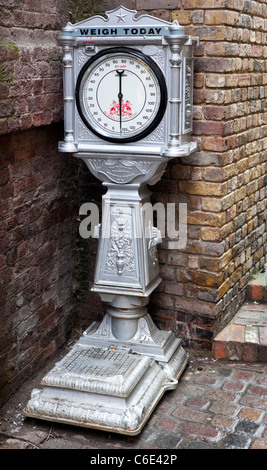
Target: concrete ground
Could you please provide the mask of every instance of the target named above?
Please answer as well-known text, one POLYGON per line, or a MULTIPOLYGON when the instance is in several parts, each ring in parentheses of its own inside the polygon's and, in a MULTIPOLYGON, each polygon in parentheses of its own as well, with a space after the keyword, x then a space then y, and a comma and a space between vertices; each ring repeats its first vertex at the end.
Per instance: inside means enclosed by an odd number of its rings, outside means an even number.
POLYGON ((132 454, 146 450, 150 453, 157 449, 157 453, 165 449, 172 449, 172 453, 179 455, 178 449, 267 449, 267 363, 248 363, 218 359, 216 360, 207 355, 194 354, 189 351, 190 359, 176 390, 166 392, 140 434, 134 437, 34 419, 24 417, 23 409, 29 398, 33 388, 40 388, 41 378, 68 352, 66 347, 37 374, 29 379, 0 411, 0 449, 91 449, 92 453, 103 451, 107 457, 109 452, 115 455, 125 449, 132 454))

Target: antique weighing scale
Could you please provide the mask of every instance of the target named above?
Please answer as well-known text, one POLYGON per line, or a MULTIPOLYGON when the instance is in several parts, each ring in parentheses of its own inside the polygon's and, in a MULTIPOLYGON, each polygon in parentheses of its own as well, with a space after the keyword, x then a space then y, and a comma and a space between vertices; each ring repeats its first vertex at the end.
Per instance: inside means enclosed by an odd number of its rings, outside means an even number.
POLYGON ((43 390, 34 390, 24 411, 27 416, 131 435, 139 433, 166 390, 175 389, 188 360, 187 354, 181 346, 181 340, 170 331, 158 330, 147 310, 149 296, 160 283, 156 245, 161 242, 161 234, 145 211, 150 202, 150 193, 145 184, 152 185, 160 179, 170 159, 190 155, 197 146, 191 139, 192 123, 193 69, 192 48, 197 39, 184 34, 184 29, 175 21, 170 23, 148 15, 136 16, 136 12, 122 7, 106 13, 106 17, 96 16, 75 24, 68 23, 58 40, 63 49, 65 138, 59 145, 59 151, 71 153, 85 162, 89 169, 108 190, 103 197, 102 223, 95 227, 95 235, 99 238, 93 290, 108 305, 102 322, 90 325, 70 351, 42 380, 43 390))

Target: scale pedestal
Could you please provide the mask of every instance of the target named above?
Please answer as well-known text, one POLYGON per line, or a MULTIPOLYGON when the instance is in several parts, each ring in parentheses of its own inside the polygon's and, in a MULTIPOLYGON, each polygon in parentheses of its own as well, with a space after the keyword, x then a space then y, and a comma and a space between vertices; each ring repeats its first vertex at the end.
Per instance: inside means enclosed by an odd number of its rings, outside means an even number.
POLYGON ((181 341, 170 331, 162 331, 157 328, 147 310, 150 293, 160 284, 156 245, 161 241, 159 230, 153 227, 149 202, 150 193, 146 187, 146 181, 153 183, 161 177, 167 162, 161 158, 146 159, 145 172, 143 159, 124 162, 123 179, 127 180, 133 178, 134 182, 117 185, 114 181, 114 171, 118 172, 119 160, 114 156, 108 163, 106 158, 99 157, 99 162, 93 162, 88 155, 79 155, 109 190, 103 197, 103 213, 101 226, 97 228, 99 239, 94 285, 92 291, 97 292, 108 305, 102 323, 92 323, 72 349, 42 380, 43 390, 33 390, 31 398, 24 411, 27 416, 131 435, 135 435, 139 433, 165 391, 175 389, 188 360, 187 354, 181 346, 181 341))

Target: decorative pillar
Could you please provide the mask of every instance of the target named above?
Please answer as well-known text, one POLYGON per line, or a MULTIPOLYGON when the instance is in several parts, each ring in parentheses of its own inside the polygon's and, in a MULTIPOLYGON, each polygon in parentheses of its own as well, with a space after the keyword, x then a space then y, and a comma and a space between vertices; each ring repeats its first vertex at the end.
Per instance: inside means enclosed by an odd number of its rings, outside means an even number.
POLYGON ((64 37, 64 40, 60 39, 59 42, 62 46, 63 50, 63 57, 62 61, 63 65, 63 78, 64 112, 64 121, 65 125, 64 136, 64 141, 61 146, 61 151, 72 152, 77 151, 77 147, 74 142, 74 119, 73 115, 74 107, 74 102, 75 98, 74 95, 73 72, 73 37, 64 37))
POLYGON ((181 66, 182 60, 181 53, 182 47, 188 38, 172 35, 164 37, 170 46, 171 53, 170 62, 171 86, 169 98, 170 108, 170 125, 169 140, 167 148, 165 151, 165 155, 170 156, 177 156, 177 151, 181 146, 181 86, 182 82, 181 77, 181 66))

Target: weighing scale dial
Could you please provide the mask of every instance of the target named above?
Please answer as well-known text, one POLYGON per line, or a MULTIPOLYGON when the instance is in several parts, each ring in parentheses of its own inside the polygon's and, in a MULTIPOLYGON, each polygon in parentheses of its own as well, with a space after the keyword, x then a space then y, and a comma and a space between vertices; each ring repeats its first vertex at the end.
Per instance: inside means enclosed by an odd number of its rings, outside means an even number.
POLYGON ((76 102, 79 113, 86 126, 99 137, 107 141, 115 143, 126 143, 140 140, 149 134, 158 126, 164 115, 167 103, 167 90, 164 76, 158 65, 148 56, 134 49, 126 48, 110 48, 102 51, 93 56, 83 67, 78 77, 76 89, 76 102))

